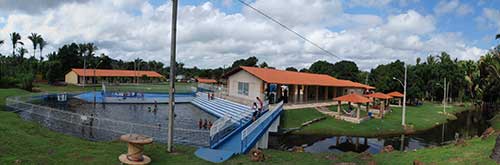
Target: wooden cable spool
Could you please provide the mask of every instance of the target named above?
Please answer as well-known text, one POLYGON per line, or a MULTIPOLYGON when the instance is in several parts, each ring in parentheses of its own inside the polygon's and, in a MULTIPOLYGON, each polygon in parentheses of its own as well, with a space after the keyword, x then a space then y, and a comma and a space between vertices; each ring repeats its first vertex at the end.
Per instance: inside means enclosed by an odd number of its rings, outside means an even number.
POLYGON ((144 152, 144 145, 149 144, 153 142, 153 139, 144 135, 134 134, 121 135, 120 140, 124 141, 128 143, 128 149, 127 154, 123 154, 119 156, 119 159, 122 163, 127 164, 138 165, 147 164, 151 162, 151 159, 147 156, 143 154, 144 152))

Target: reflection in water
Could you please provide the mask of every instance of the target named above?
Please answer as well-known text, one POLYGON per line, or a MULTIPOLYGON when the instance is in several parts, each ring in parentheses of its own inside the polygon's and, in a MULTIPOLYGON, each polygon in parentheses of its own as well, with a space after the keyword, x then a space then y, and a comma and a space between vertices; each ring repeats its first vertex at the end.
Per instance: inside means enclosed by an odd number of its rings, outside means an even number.
POLYGON ((294 135, 275 135, 270 138, 270 146, 271 148, 288 150, 295 146, 305 146, 304 151, 313 153, 332 152, 347 152, 345 151, 362 152, 366 151, 373 154, 378 153, 382 150, 384 146, 391 145, 397 150, 405 151, 419 149, 432 146, 438 146, 448 144, 453 142, 458 138, 469 138, 475 136, 480 136, 483 131, 488 127, 487 118, 481 111, 476 110, 472 110, 457 114, 457 119, 428 130, 411 135, 402 135, 390 137, 367 138, 363 137, 331 136, 294 135), (363 144, 359 143, 360 138, 363 144))

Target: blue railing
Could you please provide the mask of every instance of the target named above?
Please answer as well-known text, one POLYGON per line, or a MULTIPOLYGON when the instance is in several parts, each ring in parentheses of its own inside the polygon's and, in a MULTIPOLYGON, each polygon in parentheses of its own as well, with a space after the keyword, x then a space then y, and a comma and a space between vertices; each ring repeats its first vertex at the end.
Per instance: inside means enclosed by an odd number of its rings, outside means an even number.
POLYGON ((283 109, 283 102, 280 102, 274 109, 266 113, 265 113, 261 116, 255 121, 243 130, 241 136, 241 145, 242 153, 246 153, 251 146, 253 146, 263 133, 265 133, 270 126, 274 121, 281 113, 283 109))

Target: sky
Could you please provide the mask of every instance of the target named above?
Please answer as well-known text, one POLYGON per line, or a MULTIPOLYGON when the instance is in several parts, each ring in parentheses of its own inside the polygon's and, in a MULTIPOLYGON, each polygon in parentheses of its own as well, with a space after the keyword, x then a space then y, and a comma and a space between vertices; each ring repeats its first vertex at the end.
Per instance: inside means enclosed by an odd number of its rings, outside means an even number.
MULTIPOLYGON (((326 60, 332 63, 342 60, 355 61, 362 70, 368 70, 380 64, 385 64, 398 59, 413 64, 419 57, 424 59, 429 55, 445 51, 453 57, 463 60, 476 60, 499 42, 493 39, 500 30, 500 0, 481 0, 477 1, 455 0, 432 1, 426 0, 243 0, 251 5, 267 14, 333 54, 329 54, 305 41, 236 0, 180 0, 178 12, 177 39, 177 61, 184 63, 187 67, 211 68, 231 66, 233 61, 254 56, 272 66, 283 69, 289 66, 299 68, 309 67, 316 60, 326 60)), ((33 46, 26 36, 34 32, 42 35, 49 44, 44 50, 45 53, 56 51, 60 46, 74 42, 93 42, 99 47, 98 54, 104 53, 110 57, 125 60, 140 58, 147 60, 157 60, 168 64, 170 58, 171 0, 43 0, 0 0, 0 40, 5 40, 5 44, 0 47, 0 53, 8 55, 13 50, 9 38, 10 32, 17 32, 21 34, 26 47, 31 55, 33 46)))

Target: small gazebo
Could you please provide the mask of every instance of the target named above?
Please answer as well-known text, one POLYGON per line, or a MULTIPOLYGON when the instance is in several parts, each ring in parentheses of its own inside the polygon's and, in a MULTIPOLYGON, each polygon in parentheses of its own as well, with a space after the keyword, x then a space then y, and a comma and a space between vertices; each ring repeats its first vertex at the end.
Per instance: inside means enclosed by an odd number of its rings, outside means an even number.
POLYGON ((388 105, 388 101, 393 98, 392 96, 388 95, 385 94, 380 92, 378 92, 374 93, 365 95, 366 97, 374 99, 377 99, 381 101, 381 104, 379 105, 375 105, 370 108, 370 110, 373 110, 381 116, 379 117, 382 117, 386 111, 387 109, 388 111, 389 106, 386 105, 388 105))
MULTIPOLYGON (((338 101, 338 113, 340 118, 344 120, 356 123, 360 123, 361 122, 360 117, 361 104, 366 104, 370 102, 372 102, 372 100, 358 94, 352 93, 350 94, 338 97, 333 99, 334 101, 338 101), (341 106, 342 101, 347 102, 348 102, 349 105, 351 105, 351 103, 355 103, 359 106, 357 106, 356 114, 356 118, 348 117, 342 115, 341 106)), ((365 106, 368 108, 368 105, 365 106)))
POLYGON ((386 95, 392 96, 394 98, 399 98, 398 101, 398 105, 401 106, 402 100, 404 96, 403 94, 397 91, 394 91, 389 93, 386 95))

